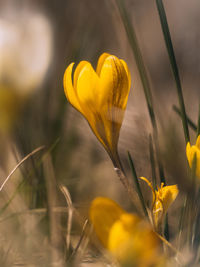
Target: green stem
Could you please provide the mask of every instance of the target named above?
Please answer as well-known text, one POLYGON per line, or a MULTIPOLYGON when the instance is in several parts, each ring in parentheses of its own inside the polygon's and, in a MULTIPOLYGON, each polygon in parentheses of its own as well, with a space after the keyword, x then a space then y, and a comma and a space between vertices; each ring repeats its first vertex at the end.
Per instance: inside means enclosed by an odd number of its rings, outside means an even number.
POLYGON ((124 171, 123 166, 120 159, 118 152, 116 152, 114 156, 114 158, 112 155, 111 159, 113 163, 114 169, 120 181, 124 187, 129 197, 132 202, 132 205, 134 209, 135 209, 138 214, 140 214, 139 210, 137 206, 138 202, 138 200, 135 193, 136 193, 124 171))

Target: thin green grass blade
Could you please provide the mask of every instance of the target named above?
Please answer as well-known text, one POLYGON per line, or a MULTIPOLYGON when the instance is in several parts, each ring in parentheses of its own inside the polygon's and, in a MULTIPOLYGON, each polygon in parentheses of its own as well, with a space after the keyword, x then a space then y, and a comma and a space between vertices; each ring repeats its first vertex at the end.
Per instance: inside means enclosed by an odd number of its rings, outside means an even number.
POLYGON ((160 151, 158 141, 157 125, 156 120, 153 104, 152 95, 149 81, 142 55, 139 46, 136 34, 133 26, 130 19, 127 11, 124 4, 124 0, 115 0, 121 17, 123 22, 132 51, 135 58, 135 59, 140 76, 143 87, 144 92, 148 110, 151 121, 151 122, 153 129, 153 135, 155 143, 156 153, 156 157, 158 161, 158 166, 160 177, 161 183, 162 181, 165 185, 166 184, 164 176, 164 172, 161 160, 160 159, 160 151))
POLYGON ((154 190, 156 190, 157 186, 156 177, 156 172, 155 161, 154 154, 153 143, 151 135, 149 135, 149 149, 150 159, 152 174, 152 182, 154 190))
MULTIPOLYGON (((197 125, 186 115, 187 116, 187 120, 188 124, 191 128, 193 130, 196 132, 197 130, 197 125)), ((173 105, 173 109, 181 118, 181 112, 179 108, 175 105, 173 105)))
POLYGON ((183 126, 185 139, 186 143, 191 140, 190 139, 189 132, 185 107, 180 78, 175 56, 173 46, 169 29, 167 19, 162 0, 156 0, 156 3, 160 19, 162 29, 169 57, 172 69, 176 84, 177 91, 179 102, 181 112, 182 124, 183 126))
POLYGON ((141 203, 145 216, 148 218, 148 213, 147 211, 145 202, 143 196, 140 186, 136 172, 133 162, 132 158, 129 152, 128 151, 128 156, 129 162, 131 169, 132 174, 136 188, 137 193, 141 203))
POLYGON ((167 241, 169 241, 170 237, 169 229, 168 218, 168 214, 166 214, 164 224, 164 235, 167 241))
POLYGON ((139 72, 141 79, 147 104, 148 110, 151 120, 152 124, 154 128, 157 128, 156 123, 155 115, 152 102, 152 96, 149 83, 147 74, 142 56, 138 43, 135 31, 133 26, 131 22, 125 7, 124 5, 124 1, 122 0, 116 0, 117 5, 125 28, 130 45, 134 55, 139 72))

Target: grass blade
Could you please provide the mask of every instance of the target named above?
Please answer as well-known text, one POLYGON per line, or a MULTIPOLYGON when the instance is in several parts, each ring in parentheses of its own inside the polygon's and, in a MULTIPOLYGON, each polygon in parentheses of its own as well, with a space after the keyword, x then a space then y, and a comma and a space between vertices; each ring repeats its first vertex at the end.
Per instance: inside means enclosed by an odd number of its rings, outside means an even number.
POLYGON ((181 83, 178 69, 175 56, 172 42, 168 25, 167 19, 162 0, 156 0, 156 3, 160 19, 162 29, 169 57, 172 69, 176 84, 177 91, 179 102, 181 113, 182 123, 184 131, 185 139, 186 143, 191 140, 190 139, 189 132, 186 114, 184 100, 183 96, 181 83))
POLYGON ((157 185, 156 178, 156 173, 155 160, 154 155, 153 144, 151 135, 149 135, 149 149, 150 159, 152 174, 152 182, 154 190, 156 190, 157 185))
POLYGON ((145 202, 143 196, 140 186, 137 176, 135 168, 133 162, 132 158, 129 152, 128 151, 128 156, 129 162, 131 169, 132 174, 136 188, 137 193, 141 203, 145 216, 148 218, 148 213, 147 211, 145 202))
POLYGON ((164 225, 164 235, 167 241, 169 241, 170 237, 169 228, 168 219, 168 215, 167 213, 165 218, 164 225))
MULTIPOLYGON (((196 132, 197 130, 197 126, 186 114, 188 124, 191 128, 193 130, 196 132)), ((175 105, 173 105, 173 109, 181 118, 181 112, 179 108, 175 105)))
POLYGON ((116 3, 121 17, 125 28, 130 45, 135 58, 135 59, 142 83, 146 101, 149 114, 151 121, 151 122, 153 129, 153 135, 155 143, 155 147, 156 157, 158 161, 158 165, 160 177, 161 182, 165 182, 163 183, 166 184, 164 176, 164 172, 161 160, 160 159, 160 150, 158 141, 158 136, 156 119, 154 110, 152 97, 151 90, 146 70, 142 56, 138 43, 136 34, 133 26, 131 22, 125 7, 124 5, 124 1, 122 0, 116 0, 116 3))
POLYGON ((124 5, 124 1, 122 0, 116 0, 117 5, 126 31, 129 42, 135 58, 136 63, 138 68, 142 83, 149 113, 152 124, 154 128, 157 128, 156 123, 155 115, 152 102, 152 96, 146 70, 145 67, 140 49, 138 43, 135 31, 133 26, 127 13, 126 9, 124 5))

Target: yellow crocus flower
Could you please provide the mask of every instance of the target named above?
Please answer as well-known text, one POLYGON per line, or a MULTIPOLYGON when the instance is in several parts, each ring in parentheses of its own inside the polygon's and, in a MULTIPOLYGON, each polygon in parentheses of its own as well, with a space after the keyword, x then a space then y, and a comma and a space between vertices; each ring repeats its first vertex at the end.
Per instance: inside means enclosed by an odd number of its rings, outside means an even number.
POLYGON ((160 240, 149 224, 145 221, 136 215, 128 213, 124 210, 116 203, 112 200, 108 198, 102 197, 98 197, 91 202, 90 213, 90 219, 96 234, 99 239, 103 245, 119 262, 123 266, 131 267, 132 266, 143 267, 164 266, 164 259, 161 252, 161 244, 160 240))
POLYGON ((155 191, 151 183, 148 179, 144 177, 140 177, 140 179, 144 180, 152 190, 152 195, 153 199, 152 200, 152 217, 154 225, 157 230, 160 228, 162 221, 169 207, 175 200, 177 196, 179 191, 177 185, 164 186, 164 183, 161 183, 161 187, 157 187, 157 191, 156 189, 155 191))
POLYGON ((74 63, 71 63, 67 68, 64 75, 64 90, 67 98, 74 108, 81 112, 82 114, 88 122, 93 132, 104 147, 113 161, 114 165, 118 165, 118 158, 117 147, 121 125, 122 123, 127 103, 131 80, 129 70, 125 61, 107 53, 103 53, 100 57, 95 71, 90 63, 86 61, 81 61, 76 68, 73 75, 73 83, 72 80, 72 74, 74 63))
POLYGON ((195 154, 196 156, 196 176, 200 178, 200 135, 197 137, 196 144, 191 146, 189 141, 187 144, 186 149, 186 153, 188 161, 190 168, 192 168, 192 165, 194 160, 195 154))

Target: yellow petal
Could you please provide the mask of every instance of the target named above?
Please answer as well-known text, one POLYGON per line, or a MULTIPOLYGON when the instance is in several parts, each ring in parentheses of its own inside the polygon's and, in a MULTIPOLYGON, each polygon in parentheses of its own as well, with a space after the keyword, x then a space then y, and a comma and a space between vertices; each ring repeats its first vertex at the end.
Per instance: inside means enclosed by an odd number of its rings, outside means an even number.
POLYGON ((124 67, 126 71, 128 79, 129 85, 129 89, 131 85, 131 75, 128 67, 126 62, 124 60, 120 59, 120 60, 124 67))
POLYGON ((79 112, 83 113, 83 112, 78 99, 72 83, 72 71, 74 64, 75 63, 71 63, 67 68, 64 74, 63 84, 64 86, 64 91, 66 96, 68 100, 79 112))
POLYGON ((153 192, 154 192, 154 190, 151 182, 149 182, 149 180, 147 178, 143 177, 139 177, 140 179, 146 182, 153 192))
POLYGON ((110 230, 115 221, 119 219, 121 215, 125 212, 119 205, 110 199, 108 198, 103 197, 99 197, 95 199, 92 202, 89 213, 91 222, 94 228, 95 232, 97 236, 104 246, 105 247, 107 248, 108 244, 108 239, 110 230))
POLYGON ((109 56, 111 55, 107 53, 104 53, 99 57, 96 70, 97 75, 100 76, 102 66, 103 66, 105 59, 109 56))
POLYGON ((197 138, 196 142, 196 146, 200 151, 200 134, 197 138))
POLYGON ((177 185, 173 185, 169 186, 164 186, 160 189, 158 193, 159 197, 160 200, 162 201, 164 212, 166 212, 171 204, 173 203, 177 196, 179 191, 177 185))
POLYGON ((108 249, 112 252, 117 252, 117 254, 120 254, 120 251, 117 250, 122 247, 124 242, 125 243, 130 240, 131 235, 134 231, 136 227, 136 226, 141 220, 138 216, 126 213, 123 213, 118 220, 115 221, 110 230, 108 244, 108 249))
POLYGON ((190 166, 191 168, 191 161, 192 163, 191 154, 191 147, 190 142, 187 142, 186 149, 186 155, 190 166))
POLYGON ((160 224, 161 223, 163 218, 164 218, 163 216, 165 215, 163 205, 163 203, 157 196, 156 199, 154 203, 152 211, 153 213, 153 220, 155 228, 158 229, 160 224))
POLYGON ((153 206, 156 198, 156 196, 155 191, 153 187, 151 182, 149 182, 149 180, 147 178, 143 177, 138 177, 142 180, 145 181, 152 191, 152 204, 153 206))
POLYGON ((77 92, 77 81, 80 73, 82 69, 88 62, 86 61, 81 61, 77 66, 74 73, 74 79, 73 82, 74 88, 77 92))
POLYGON ((200 178, 200 135, 199 135, 196 141, 196 144, 192 146, 191 146, 189 142, 187 144, 186 149, 186 153, 188 161, 190 168, 192 168, 193 162, 195 155, 196 153, 196 176, 200 178))
MULTIPOLYGON (((111 108, 110 113, 112 113, 112 107, 117 107, 119 111, 120 110, 123 110, 121 111, 122 113, 125 108, 127 103, 127 97, 130 89, 128 76, 123 64, 117 57, 111 55, 105 58, 100 74, 100 82, 101 94, 99 97, 101 98, 102 106, 106 105, 106 109, 107 109, 111 108)), ((113 118, 114 122, 117 118, 113 118)), ((112 114, 110 114, 111 116, 110 120, 111 118, 112 120, 112 114)))
POLYGON ((190 146, 187 144, 186 150, 188 161, 190 168, 192 168, 192 166, 195 155, 196 153, 196 176, 199 177, 200 177, 200 150, 196 147, 198 146, 190 146))
POLYGON ((87 118, 90 117, 90 112, 100 112, 98 104, 99 83, 99 79, 93 68, 89 62, 86 62, 82 67, 77 78, 76 82, 76 86, 77 96, 80 102, 82 109, 84 109, 86 113, 87 114, 85 114, 87 118))
POLYGON ((160 247, 161 243, 157 236, 152 230, 149 224, 140 219, 139 217, 133 214, 125 213, 121 215, 120 219, 115 222, 111 228, 109 236, 108 248, 117 259, 121 262, 123 266, 136 266, 140 267, 155 266, 154 264, 160 261, 160 247))

